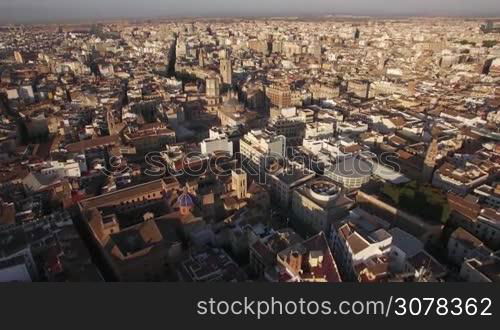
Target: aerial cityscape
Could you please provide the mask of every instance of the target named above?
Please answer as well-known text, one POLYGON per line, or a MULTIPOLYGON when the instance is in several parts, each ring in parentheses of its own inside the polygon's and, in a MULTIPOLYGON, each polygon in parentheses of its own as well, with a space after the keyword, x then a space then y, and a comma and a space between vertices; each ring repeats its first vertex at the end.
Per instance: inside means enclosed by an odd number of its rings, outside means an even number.
POLYGON ((13 24, 0 24, 0 282, 250 282, 500 282, 500 18, 318 15, 308 16, 147 18, 13 24))

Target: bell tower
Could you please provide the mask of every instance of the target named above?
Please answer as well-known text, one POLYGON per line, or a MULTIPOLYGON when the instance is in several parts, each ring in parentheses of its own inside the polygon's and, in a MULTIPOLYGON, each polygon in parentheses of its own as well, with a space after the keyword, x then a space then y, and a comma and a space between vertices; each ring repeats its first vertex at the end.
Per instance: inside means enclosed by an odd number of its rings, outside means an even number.
POLYGON ((436 160, 438 153, 438 142, 436 138, 433 138, 433 139, 428 148, 424 162, 422 176, 422 180, 425 182, 429 182, 432 180, 432 176, 436 165, 436 160))

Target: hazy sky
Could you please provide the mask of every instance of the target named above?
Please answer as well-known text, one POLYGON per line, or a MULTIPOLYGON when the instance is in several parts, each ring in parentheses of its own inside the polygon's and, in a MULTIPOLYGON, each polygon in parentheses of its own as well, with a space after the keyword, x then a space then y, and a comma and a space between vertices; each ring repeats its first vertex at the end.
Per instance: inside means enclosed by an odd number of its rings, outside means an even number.
POLYGON ((0 0, 0 23, 16 21, 18 22, 85 19, 96 18, 143 17, 178 16, 224 16, 237 15, 241 16, 260 15, 270 16, 310 14, 394 15, 427 15, 438 16, 442 15, 457 16, 500 16, 500 0, 0 0))

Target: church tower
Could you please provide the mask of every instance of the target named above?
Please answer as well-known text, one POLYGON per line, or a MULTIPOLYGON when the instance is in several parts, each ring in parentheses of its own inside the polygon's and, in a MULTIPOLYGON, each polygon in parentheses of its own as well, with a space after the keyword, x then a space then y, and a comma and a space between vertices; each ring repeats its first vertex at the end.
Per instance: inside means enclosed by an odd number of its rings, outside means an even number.
POLYGON ((223 84, 232 85, 232 67, 231 60, 229 59, 221 59, 220 64, 220 72, 222 79, 223 84))
POLYGON ((247 195, 247 174, 242 169, 238 169, 236 170, 232 170, 232 188, 236 193, 236 197, 241 200, 241 199, 245 199, 247 195))
POLYGON ((436 138, 434 138, 428 147, 424 163, 422 174, 422 180, 425 182, 429 182, 432 180, 432 176, 436 165, 436 160, 438 153, 438 142, 436 138))
POLYGON ((206 65, 205 58, 205 52, 202 48, 201 50, 200 48, 198 58, 199 62, 199 66, 202 67, 204 67, 206 65))

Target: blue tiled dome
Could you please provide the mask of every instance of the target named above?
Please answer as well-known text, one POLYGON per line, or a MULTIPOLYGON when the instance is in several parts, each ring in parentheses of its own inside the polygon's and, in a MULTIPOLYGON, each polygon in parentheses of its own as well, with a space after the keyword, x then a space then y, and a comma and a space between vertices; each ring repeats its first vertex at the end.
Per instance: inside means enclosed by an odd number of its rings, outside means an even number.
POLYGON ((184 192, 179 196, 177 201, 179 206, 180 207, 189 208, 193 206, 194 206, 194 204, 191 196, 186 192, 184 192))

